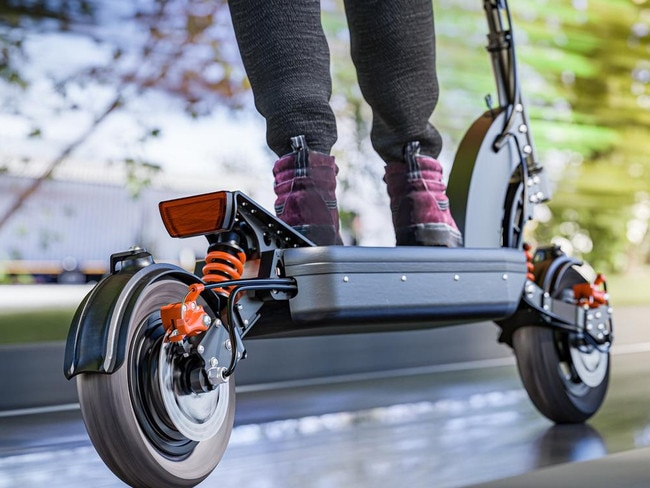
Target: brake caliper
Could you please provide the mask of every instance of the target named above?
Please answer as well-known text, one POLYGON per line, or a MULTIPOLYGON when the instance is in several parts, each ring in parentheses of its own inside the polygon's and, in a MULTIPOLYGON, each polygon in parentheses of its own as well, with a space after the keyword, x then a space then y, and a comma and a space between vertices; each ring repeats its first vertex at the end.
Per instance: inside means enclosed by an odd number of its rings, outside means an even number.
POLYGON ((585 283, 577 284, 573 286, 574 296, 578 304, 583 306, 587 306, 590 308, 596 308, 608 304, 608 296, 605 277, 601 274, 598 274, 593 284, 585 283))
POLYGON ((182 302, 169 304, 161 308, 161 318, 163 326, 166 332, 166 338, 171 342, 181 342, 184 338, 200 334, 208 329, 212 321, 211 317, 207 314, 201 305, 197 304, 196 300, 204 289, 204 285, 196 283, 189 286, 188 293, 185 297, 182 302))

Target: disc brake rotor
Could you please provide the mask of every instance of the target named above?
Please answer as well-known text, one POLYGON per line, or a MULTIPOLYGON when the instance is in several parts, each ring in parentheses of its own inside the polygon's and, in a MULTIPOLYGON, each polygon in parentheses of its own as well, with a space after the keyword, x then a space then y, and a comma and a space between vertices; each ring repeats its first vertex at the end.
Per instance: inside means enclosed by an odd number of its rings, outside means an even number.
POLYGON ((203 441, 215 435, 226 419, 229 401, 229 392, 228 383, 221 384, 218 388, 206 393, 188 393, 182 392, 178 384, 178 378, 175 374, 177 367, 177 357, 172 343, 164 342, 160 349, 158 376, 161 394, 167 415, 179 432, 188 438, 195 441, 203 441))

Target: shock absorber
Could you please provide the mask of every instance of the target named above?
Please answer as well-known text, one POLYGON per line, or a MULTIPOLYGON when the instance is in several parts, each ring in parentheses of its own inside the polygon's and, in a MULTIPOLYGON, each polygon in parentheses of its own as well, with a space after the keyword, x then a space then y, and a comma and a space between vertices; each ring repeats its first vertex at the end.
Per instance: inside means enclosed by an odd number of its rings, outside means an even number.
MULTIPOLYGON (((218 242, 214 242, 209 246, 207 254, 205 258, 205 264, 202 269, 203 277, 203 281, 208 284, 213 284, 227 281, 240 279, 242 276, 246 259, 246 255, 244 251, 239 245, 239 237, 234 233, 229 233, 225 237, 221 237, 218 242)), ((226 297, 230 294, 230 288, 224 288, 222 292, 226 297)))
MULTIPOLYGON (((161 308, 161 318, 169 341, 178 342, 190 336, 196 335, 207 330, 211 322, 210 317, 196 301, 206 286, 197 283, 190 286, 188 293, 182 302, 169 304, 161 308)), ((203 275, 203 280, 208 286, 232 280, 239 280, 242 276, 246 255, 244 251, 239 245, 239 237, 234 232, 220 237, 210 244, 202 271, 203 275)), ((214 290, 222 296, 228 298, 232 287, 223 287, 214 290)))

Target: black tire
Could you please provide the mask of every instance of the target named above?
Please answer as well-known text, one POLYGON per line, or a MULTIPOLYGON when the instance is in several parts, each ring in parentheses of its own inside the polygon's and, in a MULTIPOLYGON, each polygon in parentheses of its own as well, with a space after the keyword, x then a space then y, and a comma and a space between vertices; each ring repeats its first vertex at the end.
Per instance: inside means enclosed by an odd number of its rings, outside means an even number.
POLYGON ((147 286, 137 299, 128 325, 126 362, 113 374, 84 373, 78 377, 77 384, 82 413, 92 443, 107 466, 124 482, 134 487, 193 486, 205 479, 218 464, 226 448, 233 428, 235 404, 235 386, 233 377, 205 397, 194 394, 178 398, 179 404, 177 411, 171 411, 163 399, 164 384, 157 378, 164 368, 172 372, 175 362, 165 362, 165 349, 161 352, 163 334, 159 311, 161 306, 181 300, 187 291, 187 285, 172 279, 163 279, 147 286), (193 440, 181 433, 172 419, 184 415, 184 401, 195 401, 208 408, 206 418, 196 419, 194 411, 182 420, 187 424, 196 421, 195 427, 202 430, 204 420, 210 429, 193 440))
MULTIPOLYGON (((530 398, 539 411, 549 419, 559 424, 584 422, 598 411, 604 400, 608 386, 610 361, 608 352, 602 352, 581 341, 573 334, 538 326, 525 326, 516 330, 513 335, 513 344, 520 376, 530 398)), ((549 291, 556 298, 563 297, 569 301, 572 300, 572 285, 586 281, 572 266, 558 279, 549 291)))

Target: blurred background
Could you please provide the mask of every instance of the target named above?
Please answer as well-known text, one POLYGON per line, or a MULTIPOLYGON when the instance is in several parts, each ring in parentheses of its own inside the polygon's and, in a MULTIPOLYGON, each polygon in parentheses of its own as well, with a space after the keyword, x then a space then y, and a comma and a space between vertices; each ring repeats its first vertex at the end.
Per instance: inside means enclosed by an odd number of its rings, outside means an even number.
MULTIPOLYGON (((3 0, 0 9, 0 344, 64 339, 73 310, 87 289, 107 271, 109 254, 139 245, 153 252, 157 260, 186 263, 205 252, 203 240, 172 240, 163 230, 156 206, 160 200, 221 189, 242 190, 269 209, 273 203, 271 166, 275 156, 266 148, 263 119, 256 112, 231 28, 227 3, 220 0, 3 0)), ((556 189, 553 200, 541 208, 528 229, 530 242, 553 242, 607 274, 614 304, 650 303, 650 157, 647 130, 650 119, 650 7, 645 0, 512 0, 520 72, 539 159, 544 163, 556 189)), ((340 169, 338 193, 346 239, 364 245, 394 245, 387 197, 381 178, 384 168, 369 144, 370 111, 361 98, 349 56, 348 35, 341 1, 323 0, 323 22, 330 40, 334 86, 332 104, 338 117, 339 139, 334 149, 340 169)), ((444 133, 445 147, 442 159, 449 169, 459 142, 473 120, 486 109, 485 96, 496 96, 486 45, 486 30, 482 1, 434 0, 441 99, 432 121, 444 133)))

